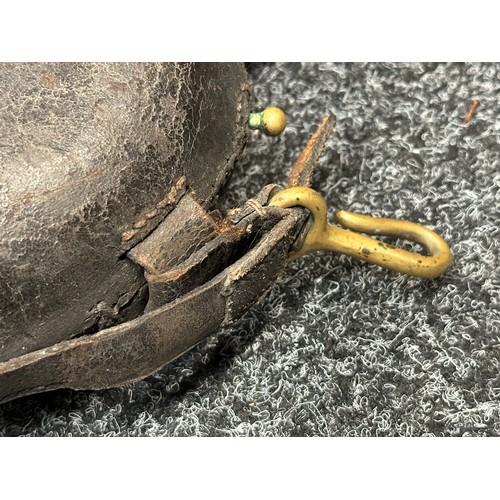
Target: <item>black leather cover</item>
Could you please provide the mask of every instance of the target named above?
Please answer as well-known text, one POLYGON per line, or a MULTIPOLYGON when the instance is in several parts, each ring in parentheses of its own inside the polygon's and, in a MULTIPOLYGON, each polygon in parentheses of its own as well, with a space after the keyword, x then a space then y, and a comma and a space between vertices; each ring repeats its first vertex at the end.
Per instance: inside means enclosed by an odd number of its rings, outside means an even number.
POLYGON ((188 187, 202 206, 207 206, 227 180, 229 173, 245 142, 249 95, 245 69, 239 64, 81 63, 0 64, 0 361, 5 361, 83 334, 89 334, 140 315, 148 301, 143 269, 126 257, 126 253, 152 232, 165 218, 188 187))
MULTIPOLYGON (((66 387, 76 389, 103 389, 145 378, 222 326, 237 320, 267 293, 284 269, 291 246, 299 237, 308 213, 302 208, 284 209, 266 205, 279 186, 267 185, 256 197, 224 216, 210 204, 225 182, 245 140, 250 98, 243 67, 236 64, 83 64, 0 65, 3 89, 3 119, 0 132, 5 133, 5 148, 1 150, 2 178, 0 251, 2 280, 0 288, 0 403, 24 395, 66 387)), ((326 140, 333 132, 334 120, 325 118, 292 169, 289 185, 308 185, 326 140)))

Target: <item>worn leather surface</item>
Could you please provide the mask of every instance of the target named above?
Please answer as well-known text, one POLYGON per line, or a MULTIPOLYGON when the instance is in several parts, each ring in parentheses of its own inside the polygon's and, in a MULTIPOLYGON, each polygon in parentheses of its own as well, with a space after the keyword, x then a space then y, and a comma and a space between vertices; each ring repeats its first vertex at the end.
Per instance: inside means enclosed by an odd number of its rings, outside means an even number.
POLYGON ((243 147, 246 133, 244 125, 248 113, 249 93, 244 66, 236 64, 124 64, 25 63, 0 64, 0 361, 6 361, 84 334, 90 334, 138 316, 143 312, 148 297, 143 269, 125 256, 127 252, 151 233, 165 218, 189 186, 201 205, 207 206, 226 181, 233 164, 243 147))
MULTIPOLYGON (((304 212, 299 209, 285 210, 274 207, 262 207, 277 186, 269 186, 250 204, 239 210, 198 250, 194 247, 191 255, 187 254, 183 265, 172 264, 172 269, 164 267, 163 272, 148 274, 148 281, 154 284, 148 294, 154 305, 150 311, 128 322, 76 339, 68 340, 0 364, 0 402, 33 393, 65 387, 76 389, 104 389, 144 378, 180 355, 218 328, 238 319, 267 292, 285 267, 289 250, 304 220, 304 212), (165 305, 166 295, 161 293, 162 285, 172 291, 167 274, 180 276, 183 272, 190 279, 176 280, 177 288, 174 293, 178 297, 165 305), (198 285, 197 275, 202 284, 198 285)), ((179 216, 190 218, 194 221, 200 217, 199 209, 187 214, 185 205, 193 207, 197 203, 187 194, 187 203, 180 202, 163 223, 168 225, 169 219, 178 220, 179 216)), ((156 261, 158 252, 163 253, 152 236, 152 241, 144 240, 142 251, 130 253, 140 254, 141 261, 156 261)), ((173 232, 173 242, 178 241, 180 236, 173 232)), ((170 237, 165 235, 167 250, 170 237)), ((179 254, 185 253, 181 243, 179 254)), ((204 213, 203 217, 208 219, 210 214, 204 213)))
MULTIPOLYGON (((224 217, 216 210, 206 211, 197 199, 195 191, 186 191, 184 175, 175 184, 169 213, 152 234, 128 251, 126 258, 144 270, 145 283, 140 284, 147 304, 143 314, 127 322, 50 346, 0 363, 0 403, 29 394, 65 387, 76 389, 103 389, 138 380, 153 373, 220 327, 236 321, 268 292, 284 269, 292 245, 298 238, 308 216, 303 208, 284 209, 266 205, 281 186, 268 185, 241 207, 232 210, 224 217)), ((324 120, 293 168, 290 182, 297 178, 308 185, 327 137, 333 133, 334 117, 324 120)))

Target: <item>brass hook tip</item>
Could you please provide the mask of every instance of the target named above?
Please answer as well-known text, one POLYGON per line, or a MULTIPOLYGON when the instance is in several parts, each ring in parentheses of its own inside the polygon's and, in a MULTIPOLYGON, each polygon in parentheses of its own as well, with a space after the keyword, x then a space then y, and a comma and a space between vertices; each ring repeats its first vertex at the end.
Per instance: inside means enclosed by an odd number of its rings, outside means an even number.
POLYGON ((421 225, 411 222, 356 214, 345 211, 336 212, 335 218, 340 225, 348 229, 344 229, 332 225, 327 222, 327 210, 325 200, 313 189, 304 187, 294 187, 280 191, 268 204, 287 208, 298 205, 309 209, 314 217, 314 222, 305 239, 302 248, 290 255, 291 259, 295 259, 307 253, 318 250, 329 250, 355 257, 361 260, 376 264, 390 270, 418 277, 431 279, 442 275, 450 266, 453 260, 453 256, 446 242, 435 232, 421 225), (350 229, 370 234, 403 238, 421 244, 430 254, 425 256, 388 245, 376 239, 348 230, 350 229))
MULTIPOLYGON (((388 245, 368 237, 364 237, 364 242, 370 242, 377 241, 377 245, 383 250, 383 257, 387 258, 378 264, 393 270, 414 276, 431 279, 441 276, 451 265, 453 261, 453 254, 444 239, 435 232, 419 224, 407 221, 361 215, 346 211, 340 211, 335 214, 335 219, 342 227, 352 230, 370 234, 401 238, 418 243, 424 247, 429 255, 426 256, 414 253, 388 245)), ((364 247, 362 253, 370 256, 364 247)), ((372 258, 364 258, 367 262, 372 262, 372 258)))

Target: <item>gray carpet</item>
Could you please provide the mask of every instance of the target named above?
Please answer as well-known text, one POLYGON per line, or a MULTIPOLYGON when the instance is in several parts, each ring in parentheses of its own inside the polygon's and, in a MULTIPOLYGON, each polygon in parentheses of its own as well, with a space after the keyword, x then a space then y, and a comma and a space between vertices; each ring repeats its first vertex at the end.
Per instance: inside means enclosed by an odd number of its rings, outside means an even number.
POLYGON ((368 214, 412 220, 436 229, 451 245, 456 261, 444 277, 431 282, 400 275, 338 255, 317 253, 290 264, 283 279, 266 299, 237 324, 218 333, 152 377, 133 386, 102 392, 75 392, 67 390, 29 397, 0 406, 0 435, 5 436, 453 436, 500 436, 500 333, 498 256, 499 252, 500 174, 500 64, 295 64, 249 64, 257 105, 277 104, 286 110, 290 125, 282 137, 270 139, 255 132, 233 178, 227 206, 236 205, 270 182, 285 182, 291 164, 324 114, 334 112, 339 125, 317 173, 316 186, 334 210, 342 208, 368 214), (473 98, 480 102, 467 127, 462 123, 473 98))

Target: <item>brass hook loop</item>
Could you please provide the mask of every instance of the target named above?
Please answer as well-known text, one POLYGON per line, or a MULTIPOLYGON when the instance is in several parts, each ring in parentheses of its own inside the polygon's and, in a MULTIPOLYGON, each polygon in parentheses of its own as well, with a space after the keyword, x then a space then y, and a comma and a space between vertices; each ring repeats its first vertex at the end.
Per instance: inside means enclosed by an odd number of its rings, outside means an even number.
POLYGON ((415 223, 386 218, 379 218, 342 211, 335 213, 335 219, 344 229, 332 225, 327 222, 327 205, 320 194, 308 187, 292 187, 281 191, 270 200, 269 205, 285 208, 300 206, 307 207, 314 217, 313 225, 308 232, 301 249, 289 255, 291 261, 308 253, 319 250, 330 250, 351 256, 402 273, 423 278, 435 278, 443 274, 452 263, 453 256, 446 242, 433 231, 415 223), (377 235, 399 237, 419 243, 428 251, 429 256, 425 256, 388 245, 373 238, 356 233, 347 229, 377 235))

